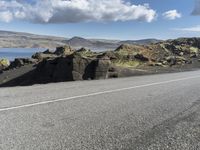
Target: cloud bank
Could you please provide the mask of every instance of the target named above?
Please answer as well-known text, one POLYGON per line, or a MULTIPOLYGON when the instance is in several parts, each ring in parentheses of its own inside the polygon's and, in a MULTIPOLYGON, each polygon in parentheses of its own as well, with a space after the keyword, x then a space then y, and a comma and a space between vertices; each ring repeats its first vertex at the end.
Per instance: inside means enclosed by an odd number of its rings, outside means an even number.
POLYGON ((168 11, 164 13, 163 12, 163 17, 168 20, 174 20, 178 18, 181 18, 182 17, 181 13, 180 13, 176 10, 170 10, 168 11))
POLYGON ((192 13, 192 15, 200 15, 200 0, 196 0, 195 3, 195 7, 192 13))
POLYGON ((129 3, 124 0, 33 0, 29 1, 25 0, 0 0, 0 21, 9 22, 15 20, 23 20, 32 22, 37 23, 65 23, 88 22, 95 22, 118 21, 128 21, 133 20, 140 21, 151 22, 155 19, 157 15, 155 10, 151 9, 148 4, 140 5, 136 5, 129 3))

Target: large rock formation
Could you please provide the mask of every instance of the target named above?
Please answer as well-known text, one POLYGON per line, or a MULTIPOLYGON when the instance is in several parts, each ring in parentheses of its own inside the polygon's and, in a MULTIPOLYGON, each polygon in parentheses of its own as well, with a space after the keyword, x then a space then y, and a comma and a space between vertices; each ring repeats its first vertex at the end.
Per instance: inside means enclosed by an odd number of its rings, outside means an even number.
POLYGON ((17 58, 13 61, 12 61, 8 69, 18 68, 23 66, 26 65, 32 64, 36 64, 38 60, 37 59, 29 58, 17 58))
POLYGON ((69 46, 67 45, 63 47, 57 47, 55 53, 53 53, 59 56, 64 56, 69 55, 75 52, 74 51, 74 50, 69 46))
POLYGON ((30 72, 20 78, 20 82, 17 81, 13 83, 21 83, 22 81, 27 84, 44 83, 54 82, 71 81, 84 80, 103 79, 110 78, 123 77, 141 74, 146 74, 149 72, 158 72, 161 70, 181 70, 185 68, 196 67, 200 67, 200 40, 197 38, 191 38, 187 39, 186 38, 174 40, 162 41, 158 43, 146 45, 136 45, 124 44, 118 47, 115 51, 95 52, 88 49, 82 48, 76 51, 69 46, 59 47, 55 50, 55 52, 47 50, 43 52, 37 53, 32 56, 32 59, 16 59, 11 63, 10 67, 4 63, 5 59, 0 65, 1 68, 5 68, 9 69, 25 67, 29 65, 33 67, 30 72))
POLYGON ((44 60, 38 64, 33 77, 36 82, 41 83, 53 82, 68 81, 85 80, 94 79, 106 79, 108 76, 108 71, 111 63, 109 58, 105 57, 101 58, 89 59, 91 58, 85 58, 79 55, 73 54, 71 55, 65 56, 52 59, 44 60))

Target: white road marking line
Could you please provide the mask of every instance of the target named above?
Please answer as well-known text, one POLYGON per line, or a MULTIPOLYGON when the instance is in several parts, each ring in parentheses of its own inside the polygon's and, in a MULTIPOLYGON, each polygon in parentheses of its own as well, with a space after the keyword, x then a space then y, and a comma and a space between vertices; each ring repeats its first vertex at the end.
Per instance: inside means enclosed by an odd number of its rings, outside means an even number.
POLYGON ((93 93, 82 95, 69 97, 65 98, 57 99, 46 101, 29 104, 26 104, 18 106, 9 107, 5 108, 1 108, 0 111, 1 112, 5 111, 18 109, 23 108, 36 106, 41 105, 48 104, 52 103, 65 101, 75 99, 88 97, 104 94, 112 93, 122 91, 134 89, 139 88, 152 86, 164 84, 175 82, 186 80, 200 78, 200 74, 199 76, 195 76, 191 77, 183 78, 171 80, 168 81, 158 82, 147 84, 135 86, 124 88, 111 90, 99 92, 93 93))

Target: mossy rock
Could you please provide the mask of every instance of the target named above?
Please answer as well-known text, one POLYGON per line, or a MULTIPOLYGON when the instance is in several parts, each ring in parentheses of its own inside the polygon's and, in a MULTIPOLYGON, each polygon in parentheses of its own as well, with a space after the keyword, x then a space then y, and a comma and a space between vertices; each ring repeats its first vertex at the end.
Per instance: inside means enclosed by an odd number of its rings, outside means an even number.
POLYGON ((10 61, 7 59, 0 59, 0 66, 5 68, 9 66, 10 66, 10 61))
POLYGON ((195 47, 190 47, 189 49, 191 54, 198 54, 199 53, 199 49, 195 47))
POLYGON ((82 48, 78 50, 74 53, 77 54, 81 56, 86 58, 89 57, 94 57, 97 55, 89 49, 82 48))
POLYGON ((115 65, 121 67, 131 67, 135 68, 142 64, 140 61, 134 60, 136 61, 122 60, 117 60, 113 62, 111 62, 115 65))

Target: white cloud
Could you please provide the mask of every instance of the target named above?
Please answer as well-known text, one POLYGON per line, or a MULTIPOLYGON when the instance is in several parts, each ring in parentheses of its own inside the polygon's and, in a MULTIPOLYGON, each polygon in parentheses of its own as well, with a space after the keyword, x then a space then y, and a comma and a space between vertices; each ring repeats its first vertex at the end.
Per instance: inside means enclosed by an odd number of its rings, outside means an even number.
POLYGON ((176 10, 170 10, 168 11, 164 13, 163 12, 163 17, 166 19, 170 20, 174 20, 178 18, 181 18, 182 17, 181 13, 180 13, 176 10))
POLYGON ((196 0, 195 3, 195 7, 192 13, 192 15, 200 15, 200 0, 196 0))
POLYGON ((185 28, 176 28, 172 30, 175 30, 180 31, 193 32, 200 32, 200 25, 197 25, 197 26, 185 28))
POLYGON ((93 21, 97 22, 106 21, 126 21, 133 20, 151 22, 155 19, 157 15, 155 10, 151 9, 148 4, 140 5, 136 5, 129 3, 124 0, 32 0, 32 3, 29 3, 25 0, 0 0, 0 13, 1 21, 8 22, 14 20, 25 20, 37 23, 62 23, 85 22, 89 22, 93 21))
POLYGON ((0 21, 9 22, 13 19, 13 14, 9 11, 1 11, 0 14, 0 21))

